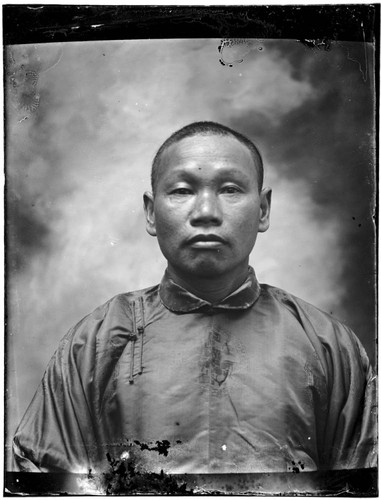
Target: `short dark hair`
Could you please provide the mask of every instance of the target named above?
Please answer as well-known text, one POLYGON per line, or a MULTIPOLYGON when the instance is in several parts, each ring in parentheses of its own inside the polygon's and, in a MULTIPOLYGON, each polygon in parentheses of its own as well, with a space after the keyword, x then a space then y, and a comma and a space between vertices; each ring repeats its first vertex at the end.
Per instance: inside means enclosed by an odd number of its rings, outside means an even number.
POLYGON ((185 138, 197 135, 210 135, 229 136, 234 137, 245 146, 248 148, 251 154, 257 171, 258 181, 258 188, 261 192, 263 184, 263 162, 260 152, 252 141, 242 134, 228 127, 218 123, 210 121, 201 121, 199 122, 195 122, 185 126, 172 134, 159 148, 153 160, 151 172, 151 180, 152 190, 155 195, 156 186, 157 186, 160 165, 163 153, 172 145, 180 141, 185 138))

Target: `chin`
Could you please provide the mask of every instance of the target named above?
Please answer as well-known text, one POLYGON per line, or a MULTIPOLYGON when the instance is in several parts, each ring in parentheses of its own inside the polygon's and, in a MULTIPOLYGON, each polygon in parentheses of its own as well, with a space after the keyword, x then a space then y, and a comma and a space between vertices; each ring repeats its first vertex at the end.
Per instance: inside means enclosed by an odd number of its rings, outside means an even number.
POLYGON ((206 261, 208 262, 203 262, 195 264, 190 266, 186 269, 187 274, 189 274, 193 276, 197 276, 201 278, 212 278, 223 275, 229 273, 230 269, 223 266, 219 263, 215 263, 206 261))

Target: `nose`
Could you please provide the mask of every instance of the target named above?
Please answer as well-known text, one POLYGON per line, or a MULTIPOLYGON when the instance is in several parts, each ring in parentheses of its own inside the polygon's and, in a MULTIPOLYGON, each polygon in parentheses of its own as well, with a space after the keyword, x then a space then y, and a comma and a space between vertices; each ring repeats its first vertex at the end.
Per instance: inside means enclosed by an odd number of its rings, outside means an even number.
POLYGON ((194 204, 192 208, 191 216, 190 221, 193 226, 208 225, 214 225, 219 226, 222 222, 222 212, 219 199, 217 194, 206 191, 198 194, 195 198, 194 204))

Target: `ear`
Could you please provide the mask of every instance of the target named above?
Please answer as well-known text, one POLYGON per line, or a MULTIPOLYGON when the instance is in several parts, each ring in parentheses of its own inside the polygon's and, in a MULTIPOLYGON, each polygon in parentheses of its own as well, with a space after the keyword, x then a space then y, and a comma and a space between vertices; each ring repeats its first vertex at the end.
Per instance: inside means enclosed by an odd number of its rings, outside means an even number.
POLYGON ((143 196, 144 205, 144 209, 146 220, 146 231, 152 236, 156 236, 155 218, 154 211, 154 195, 150 192, 145 192, 143 196))
POLYGON ((260 194, 260 216, 258 230, 260 232, 265 232, 269 228, 270 220, 270 216, 271 202, 272 192, 271 188, 264 188, 260 194))

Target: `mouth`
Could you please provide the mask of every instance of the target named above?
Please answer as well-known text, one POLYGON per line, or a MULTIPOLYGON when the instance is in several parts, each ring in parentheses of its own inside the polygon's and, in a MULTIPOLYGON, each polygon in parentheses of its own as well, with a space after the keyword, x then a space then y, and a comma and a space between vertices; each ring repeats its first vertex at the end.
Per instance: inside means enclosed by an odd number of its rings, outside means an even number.
POLYGON ((193 237, 189 239, 189 244, 194 248, 207 249, 211 249, 218 248, 227 243, 225 240, 219 236, 212 234, 201 234, 193 237))

